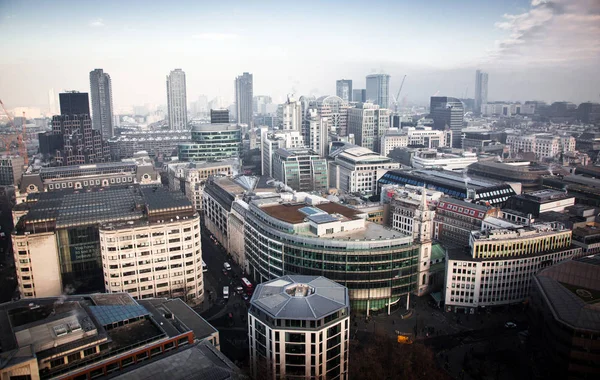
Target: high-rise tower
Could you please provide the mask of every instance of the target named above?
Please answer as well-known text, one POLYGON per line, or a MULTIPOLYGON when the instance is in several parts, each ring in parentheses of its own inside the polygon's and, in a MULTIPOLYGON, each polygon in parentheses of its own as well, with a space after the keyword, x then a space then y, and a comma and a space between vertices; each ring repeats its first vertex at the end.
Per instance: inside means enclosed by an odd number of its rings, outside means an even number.
POLYGON ((96 69, 90 72, 90 88, 92 107, 92 124, 93 128, 100 131, 103 139, 108 139, 114 136, 113 123, 113 110, 112 97, 111 80, 110 76, 101 69, 96 69))
POLYGON ((236 109, 237 121, 240 124, 247 124, 250 128, 252 124, 253 108, 253 75, 249 73, 245 72, 240 76, 236 77, 235 82, 236 109))
POLYGON ((81 93, 77 91, 67 91, 59 94, 60 110, 60 115, 80 115, 84 114, 90 116, 89 102, 89 98, 87 93, 81 93))
POLYGON ((464 117, 464 106, 459 99, 451 97, 441 97, 436 96, 431 97, 430 106, 430 113, 431 117, 434 121, 434 128, 438 130, 443 130, 450 129, 452 132, 452 148, 462 148, 462 132, 464 117))
POLYGON ((343 79, 341 80, 337 80, 336 83, 336 95, 347 102, 353 101, 352 96, 352 90, 353 92, 352 85, 352 80, 349 80, 343 79))
POLYGON ((488 75, 489 74, 477 69, 476 74, 475 92, 474 99, 474 114, 481 114, 481 106, 487 103, 488 93, 488 75))
POLYGON ((168 107, 168 116, 169 126, 171 130, 183 130, 187 129, 187 108, 186 85, 186 81, 185 72, 180 69, 176 69, 171 71, 166 80, 168 107))
POLYGON ((378 105, 382 108, 389 108, 389 89, 390 75, 384 74, 374 74, 366 76, 366 100, 378 105))

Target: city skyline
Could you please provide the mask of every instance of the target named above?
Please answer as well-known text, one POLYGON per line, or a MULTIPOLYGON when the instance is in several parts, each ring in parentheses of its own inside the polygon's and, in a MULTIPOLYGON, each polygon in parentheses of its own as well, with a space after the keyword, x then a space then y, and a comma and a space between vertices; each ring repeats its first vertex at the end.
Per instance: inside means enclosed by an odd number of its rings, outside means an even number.
POLYGON ((291 92, 297 96, 335 94, 335 80, 341 77, 351 79, 355 88, 364 88, 365 75, 384 72, 391 75, 390 92, 396 92, 403 75, 408 75, 403 93, 410 102, 426 104, 430 96, 439 90, 441 95, 472 98, 474 93, 473 71, 478 68, 490 74, 489 99, 494 100, 598 101, 599 77, 595 75, 600 57, 600 47, 593 39, 600 31, 600 4, 594 2, 562 0, 548 2, 534 0, 487 4, 475 7, 473 1, 465 1, 441 12, 443 2, 408 6, 402 2, 385 6, 389 13, 403 14, 412 21, 400 26, 381 27, 367 17, 381 8, 375 4, 365 11, 359 3, 351 2, 344 7, 344 22, 363 23, 363 30, 373 30, 367 34, 343 27, 342 23, 326 17, 328 10, 339 9, 339 3, 322 4, 323 16, 317 15, 307 24, 297 24, 311 7, 295 5, 285 11, 277 8, 275 3, 264 3, 251 7, 235 2, 214 5, 205 12, 199 12, 205 4, 183 3, 187 10, 177 26, 168 21, 155 29, 158 14, 166 20, 173 11, 165 3, 142 8, 136 1, 122 4, 109 1, 104 13, 90 6, 72 8, 73 2, 37 3, 2 2, 0 29, 4 34, 7 46, 16 58, 1 64, 3 74, 0 86, 4 101, 12 107, 27 106, 47 108, 48 88, 87 90, 87 73, 98 66, 111 73, 115 108, 147 103, 164 104, 162 74, 174 67, 182 67, 188 75, 188 93, 192 100, 201 94, 234 99, 230 79, 240 72, 252 72, 255 77, 255 94, 269 94, 279 103, 291 92), (290 38, 298 39, 297 47, 311 43, 316 36, 311 25, 326 22, 335 30, 349 30, 338 46, 338 55, 319 54, 320 60, 307 60, 303 50, 287 44, 290 38), (255 30, 243 28, 241 21, 245 16, 250 20, 261 18, 271 13, 275 22, 255 30), (53 14, 78 20, 70 27, 79 29, 74 37, 53 14), (60 43, 66 39, 90 41, 75 51, 60 43), (202 60, 206 49, 217 52, 210 61, 202 60), (251 56, 245 60, 233 59, 235 55, 251 56), (572 21, 578 24, 577 30, 572 30, 572 21), (43 72, 54 72, 53 76, 43 76, 43 72))

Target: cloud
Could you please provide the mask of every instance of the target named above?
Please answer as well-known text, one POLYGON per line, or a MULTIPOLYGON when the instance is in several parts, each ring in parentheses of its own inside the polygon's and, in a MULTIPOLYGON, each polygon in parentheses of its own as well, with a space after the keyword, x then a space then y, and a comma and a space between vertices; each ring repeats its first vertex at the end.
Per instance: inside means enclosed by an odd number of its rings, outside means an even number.
POLYGON ((100 18, 97 19, 93 20, 89 23, 90 28, 91 27, 96 27, 96 28, 100 27, 104 27, 105 25, 102 19, 100 18))
POLYGON ((505 14, 502 20, 495 23, 495 27, 500 30, 505 31, 507 35, 504 39, 497 41, 488 59, 488 63, 497 63, 510 62, 528 64, 565 64, 580 61, 600 61, 600 0, 532 0, 530 9, 526 12, 519 14, 505 14))
POLYGON ((208 32, 210 33, 203 33, 191 36, 194 39, 206 40, 213 41, 222 41, 238 39, 240 37, 238 34, 230 33, 212 33, 208 32))

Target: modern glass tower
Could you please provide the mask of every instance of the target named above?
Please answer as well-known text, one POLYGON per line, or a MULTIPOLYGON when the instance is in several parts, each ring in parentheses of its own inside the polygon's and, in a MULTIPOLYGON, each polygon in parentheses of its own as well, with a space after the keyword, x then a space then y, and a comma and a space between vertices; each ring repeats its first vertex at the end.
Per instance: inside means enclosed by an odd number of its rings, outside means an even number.
POLYGON ((168 107, 168 114, 169 126, 171 130, 182 130, 187 129, 187 108, 186 85, 186 81, 185 72, 180 69, 176 69, 171 71, 166 80, 168 107))
POLYGON ((90 90, 92 105, 92 124, 93 128, 100 131, 103 139, 108 139, 114 136, 113 123, 113 110, 112 97, 111 80, 110 76, 101 69, 96 69, 90 72, 90 90))
POLYGON ((349 80, 343 79, 341 80, 337 80, 336 83, 336 95, 347 102, 353 101, 352 96, 352 80, 349 80))
POLYGON ((384 74, 374 74, 366 76, 366 100, 378 105, 382 108, 389 108, 389 89, 390 75, 384 74))
POLYGON ((253 112, 253 75, 249 73, 245 72, 240 76, 235 79, 236 112, 238 124, 246 124, 251 127, 253 112))
POLYGON ((434 129, 441 130, 450 129, 452 132, 452 148, 462 148, 462 132, 464 117, 464 108, 463 104, 459 99, 451 97, 431 97, 430 104, 430 111, 431 117, 434 121, 434 129))
POLYGON ((474 106, 476 106, 474 110, 475 114, 480 114, 482 105, 487 103, 488 91, 488 75, 489 74, 477 69, 476 73, 475 94, 474 98, 475 102, 474 106))

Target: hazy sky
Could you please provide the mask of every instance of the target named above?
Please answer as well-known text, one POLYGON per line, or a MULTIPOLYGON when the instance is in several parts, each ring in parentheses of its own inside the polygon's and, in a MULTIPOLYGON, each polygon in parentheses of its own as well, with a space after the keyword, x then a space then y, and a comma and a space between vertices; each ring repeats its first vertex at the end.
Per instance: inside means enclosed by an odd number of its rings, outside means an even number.
POLYGON ((409 101, 425 103, 438 89, 441 95, 473 97, 475 68, 489 71, 489 100, 543 100, 600 101, 600 0, 505 0, 351 1, 210 1, 70 1, 0 0, 0 32, 3 50, 0 60, 0 97, 8 107, 25 106, 47 107, 48 89, 89 91, 89 71, 101 67, 112 76, 114 105, 118 107, 148 103, 166 104, 165 76, 175 67, 186 71, 188 103, 203 94, 233 99, 233 79, 244 71, 254 73, 254 94, 272 95, 276 101, 288 93, 321 95, 335 93, 335 79, 353 78, 355 88, 364 88, 366 74, 383 71, 392 75, 392 92, 396 92, 403 75, 408 74, 403 93, 409 101))

